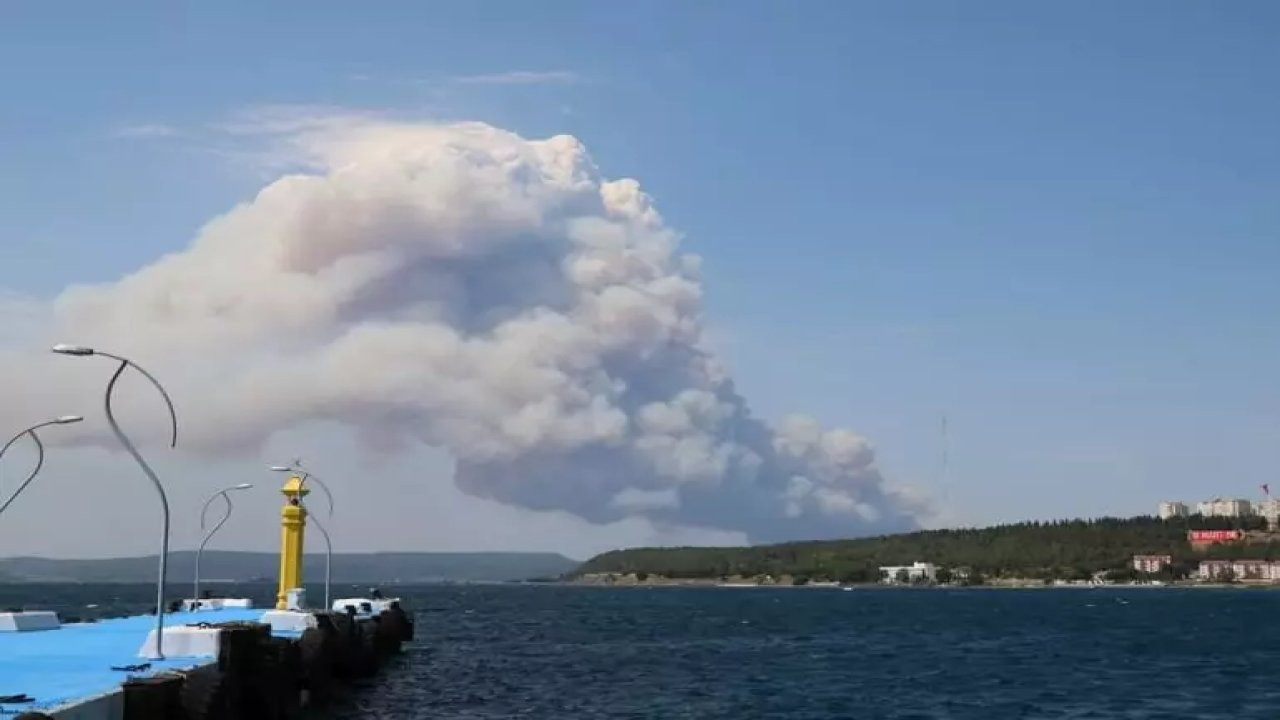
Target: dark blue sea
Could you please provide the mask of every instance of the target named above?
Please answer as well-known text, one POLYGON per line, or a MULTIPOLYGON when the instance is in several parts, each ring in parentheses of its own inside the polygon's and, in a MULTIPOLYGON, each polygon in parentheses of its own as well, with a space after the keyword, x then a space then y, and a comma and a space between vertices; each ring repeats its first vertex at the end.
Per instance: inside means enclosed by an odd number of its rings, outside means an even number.
MULTIPOLYGON (((971 590, 651 588, 619 589, 556 586, 423 586, 384 589, 403 597, 418 615, 418 638, 388 671, 327 715, 332 718, 534 719, 776 718, 780 720, 873 719, 1134 718, 1280 718, 1280 593, 1262 590, 1157 589, 971 590)), ((144 586, 0 586, 0 606, 26 605, 82 614, 144 610, 152 590, 144 586)), ((272 589, 258 586, 239 590, 265 603, 272 589)), ((323 597, 322 588, 309 588, 309 597, 323 597)))

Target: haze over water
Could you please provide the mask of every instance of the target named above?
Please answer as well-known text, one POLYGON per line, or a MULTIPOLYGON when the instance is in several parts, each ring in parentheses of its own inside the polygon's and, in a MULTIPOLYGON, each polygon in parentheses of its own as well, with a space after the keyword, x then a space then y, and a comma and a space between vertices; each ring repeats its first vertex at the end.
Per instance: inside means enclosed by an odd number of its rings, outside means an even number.
MULTIPOLYGON (((782 720, 885 719, 912 720, 1275 718, 1280 704, 1280 688, 1272 679, 1280 628, 1274 621, 1280 595, 1269 591, 1150 589, 1050 590, 860 590, 848 593, 825 589, 616 589, 551 586, 438 586, 385 589, 401 597, 417 612, 418 634, 402 661, 327 716, 331 718, 545 719, 774 718, 782 720)), ((150 586, 0 586, 0 605, 26 604, 82 613, 87 602, 134 611, 146 606, 150 586)), ((272 588, 248 585, 239 590, 266 603, 272 588)))

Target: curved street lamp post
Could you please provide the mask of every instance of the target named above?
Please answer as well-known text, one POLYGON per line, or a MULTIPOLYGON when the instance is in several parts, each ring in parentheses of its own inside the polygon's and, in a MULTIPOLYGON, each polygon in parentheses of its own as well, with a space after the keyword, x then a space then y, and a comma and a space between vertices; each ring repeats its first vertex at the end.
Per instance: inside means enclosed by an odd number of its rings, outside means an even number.
POLYGON ((109 425, 120 443, 133 458, 151 482, 160 499, 163 518, 157 585, 156 610, 156 641, 154 659, 164 659, 163 646, 163 636, 165 609, 164 597, 167 574, 167 561, 170 533, 170 511, 166 493, 157 476, 119 426, 113 413, 112 398, 118 380, 127 368, 132 367, 144 376, 161 394, 169 411, 171 422, 171 432, 170 447, 176 447, 177 435, 177 418, 172 402, 167 392, 154 376, 129 359, 84 346, 59 344, 51 348, 54 353, 79 357, 96 355, 118 361, 119 365, 107 385, 104 394, 104 406, 109 425))
POLYGON ((198 548, 195 558, 195 573, 193 593, 193 599, 196 604, 192 607, 197 607, 200 600, 200 577, 201 559, 203 551, 210 540, 227 521, 232 513, 233 507, 229 494, 229 492, 247 490, 254 486, 250 483, 243 483, 221 489, 208 498, 202 508, 200 526, 202 530, 206 527, 206 515, 210 504, 216 499, 220 497, 225 501, 226 509, 224 515, 204 537, 198 548))
MULTIPOLYGON (((315 482, 324 492, 328 501, 329 511, 328 516, 332 517, 334 507, 332 494, 325 483, 301 466, 300 461, 296 460, 289 466, 273 466, 269 469, 275 472, 300 474, 298 503, 309 518, 310 513, 303 500, 301 492, 309 481, 315 482)), ((326 543, 325 584, 325 611, 330 609, 332 554, 332 545, 330 537, 326 529, 318 518, 312 517, 312 521, 321 533, 326 543)))
POLYGON ((0 515, 4 512, 31 483, 43 467, 45 455, 44 446, 36 431, 47 426, 77 423, 83 421, 83 417, 74 415, 67 415, 36 424, 20 432, 7 441, 5 445, 0 448, 0 458, 16 442, 23 437, 29 435, 36 445, 38 453, 36 464, 25 479, 6 501, 0 507, 0 515))

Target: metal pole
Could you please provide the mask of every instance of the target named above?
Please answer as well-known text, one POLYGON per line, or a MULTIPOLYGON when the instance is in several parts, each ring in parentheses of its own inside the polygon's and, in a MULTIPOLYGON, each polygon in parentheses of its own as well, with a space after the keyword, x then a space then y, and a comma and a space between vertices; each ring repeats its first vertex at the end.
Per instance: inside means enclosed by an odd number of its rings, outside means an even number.
POLYGON ((30 433, 34 434, 35 429, 36 430, 55 423, 52 421, 48 421, 33 426, 23 430, 11 437, 2 448, 0 446, 0 457, 3 457, 10 447, 24 436, 30 433))
POLYGON ((201 557, 205 543, 207 538, 201 544, 197 551, 195 558, 194 579, 192 603, 190 610, 195 611, 199 610, 200 602, 200 597, 199 593, 200 587, 200 569, 201 557))
POLYGON ((200 597, 200 570, 202 554, 208 542, 213 536, 228 520, 232 511, 232 503, 228 494, 229 488, 218 491, 207 500, 202 508, 201 519, 201 529, 205 528, 205 517, 209 504, 218 497, 222 497, 226 504, 226 510, 222 518, 204 537, 198 548, 195 558, 195 573, 193 593, 193 599, 198 604, 200 597))
MULTIPOLYGON (((326 484, 301 466, 300 461, 295 460, 293 467, 302 474, 299 485, 299 503, 305 512, 310 515, 309 511, 302 499, 301 491, 305 488, 307 482, 313 480, 323 490, 328 501, 329 511, 329 517, 332 517, 334 507, 332 493, 326 484)), ((332 545, 330 537, 327 531, 317 518, 312 519, 326 541, 326 569, 325 592, 325 611, 330 610, 332 545)))
POLYGON ((49 423, 45 423, 23 431, 11 439, 0 451, 1 457, 15 441, 25 435, 30 435, 37 447, 38 453, 36 465, 14 493, 0 507, 0 515, 9 507, 37 475, 42 468, 45 456, 44 447, 34 429, 49 423))
POLYGON ((104 400, 104 406, 109 424, 114 434, 150 480, 159 497, 163 516, 156 595, 156 643, 154 659, 164 659, 163 640, 165 609, 164 605, 170 533, 170 508, 163 486, 156 475, 119 426, 113 413, 112 398, 116 384, 126 368, 132 366, 144 375, 161 392, 170 412, 172 426, 171 447, 176 446, 177 432, 176 412, 167 393, 157 380, 142 368, 127 359, 105 353, 97 352, 102 356, 117 360, 121 363, 107 385, 104 400))
POLYGON ((78 422, 84 419, 78 416, 65 416, 61 418, 36 424, 14 435, 0 450, 1 458, 15 442, 28 434, 36 444, 38 453, 36 465, 14 493, 0 506, 0 515, 4 512, 30 484, 43 467, 45 456, 45 447, 35 431, 45 427, 58 424, 68 424, 78 422))
POLYGON ((325 609, 329 611, 331 604, 330 596, 331 592, 331 570, 332 548, 330 537, 323 525, 316 517, 311 520, 320 531, 326 542, 325 583, 325 609))
MULTIPOLYGON (((0 514, 2 514, 16 499, 34 479, 43 466, 45 454, 43 444, 34 430, 27 430, 19 435, 29 434, 38 447, 38 456, 36 465, 14 493, 0 506, 0 514)), ((0 450, 1 456, 4 450, 0 450)), ((8 445, 4 447, 7 449, 8 445)))

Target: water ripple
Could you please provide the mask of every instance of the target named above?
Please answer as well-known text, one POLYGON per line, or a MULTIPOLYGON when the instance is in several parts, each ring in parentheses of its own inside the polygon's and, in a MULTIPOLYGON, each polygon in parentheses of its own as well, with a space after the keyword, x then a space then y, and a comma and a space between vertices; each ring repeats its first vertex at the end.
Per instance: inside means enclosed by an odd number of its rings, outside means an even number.
MULTIPOLYGON (((419 636, 396 666, 327 714, 332 720, 410 718, 485 720, 498 718, 646 720, 777 718, 781 720, 1103 720, 1273 719, 1280 716, 1280 686, 1271 681, 1280 629, 1273 621, 1280 595, 1272 592, 1156 590, 880 591, 672 589, 654 590, 519 586, 400 588, 417 613, 419 636)), ((150 590, 114 590, 121 605, 146 602, 150 590)), ((0 590, 0 601, 12 604, 16 585, 0 590)))

